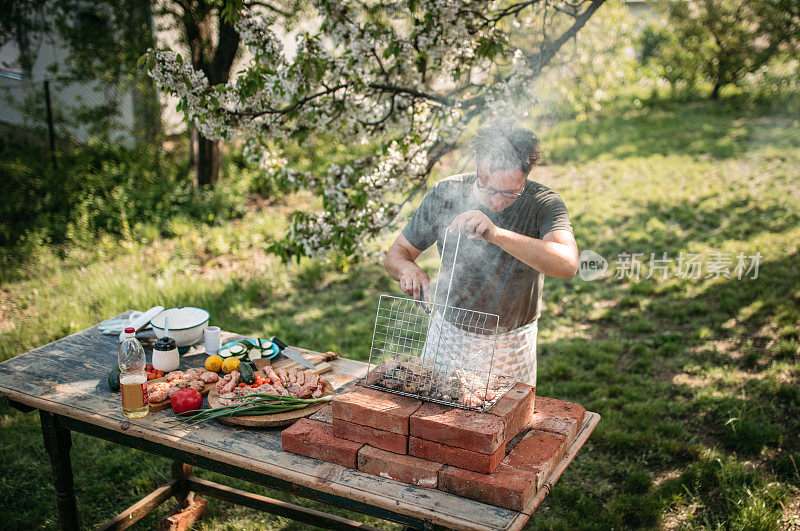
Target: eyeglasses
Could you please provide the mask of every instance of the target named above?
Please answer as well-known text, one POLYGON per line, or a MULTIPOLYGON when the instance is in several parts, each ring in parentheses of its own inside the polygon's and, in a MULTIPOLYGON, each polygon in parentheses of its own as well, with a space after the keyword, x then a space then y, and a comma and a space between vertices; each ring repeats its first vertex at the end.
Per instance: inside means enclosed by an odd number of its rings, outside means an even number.
POLYGON ((522 193, 509 190, 499 190, 490 186, 482 184, 482 179, 476 177, 476 183, 479 190, 485 194, 490 196, 494 196, 496 194, 500 194, 504 198, 510 199, 514 199, 520 197, 522 193))

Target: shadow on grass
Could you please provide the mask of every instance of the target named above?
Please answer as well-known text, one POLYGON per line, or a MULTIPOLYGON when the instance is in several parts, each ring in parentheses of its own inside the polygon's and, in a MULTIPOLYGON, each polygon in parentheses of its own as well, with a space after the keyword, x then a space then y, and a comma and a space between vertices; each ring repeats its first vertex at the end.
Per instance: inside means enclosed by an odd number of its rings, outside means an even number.
MULTIPOLYGON (((798 349, 800 276, 797 269, 800 253, 796 253, 761 263, 758 279, 724 279, 708 284, 691 297, 689 283, 661 285, 655 281, 627 282, 613 279, 589 284, 573 278, 563 291, 575 290, 577 307, 564 310, 567 322, 585 322, 595 300, 606 298, 615 301, 591 319, 586 339, 562 339, 540 345, 539 394, 575 401, 604 417, 589 442, 590 450, 570 467, 572 478, 591 477, 592 494, 588 494, 569 480, 555 489, 551 504, 569 522, 593 515, 602 526, 655 526, 665 514, 694 505, 690 521, 777 530, 782 506, 789 492, 774 480, 800 485, 800 474, 795 469, 800 448, 800 374, 777 371, 781 363, 796 363, 800 356, 798 349), (654 479, 665 474, 665 482, 645 488, 629 485, 631 474, 647 469, 654 479), (774 331, 783 325, 783 334, 774 331)), ((546 517, 541 527, 549 528, 546 517)))

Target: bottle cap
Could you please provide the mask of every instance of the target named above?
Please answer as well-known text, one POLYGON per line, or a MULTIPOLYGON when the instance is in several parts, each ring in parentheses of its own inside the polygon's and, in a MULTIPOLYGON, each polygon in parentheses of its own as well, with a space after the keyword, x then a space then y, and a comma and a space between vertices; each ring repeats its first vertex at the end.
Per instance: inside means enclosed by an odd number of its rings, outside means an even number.
POLYGON ((133 334, 135 333, 135 329, 132 327, 126 327, 123 331, 127 334, 133 334))

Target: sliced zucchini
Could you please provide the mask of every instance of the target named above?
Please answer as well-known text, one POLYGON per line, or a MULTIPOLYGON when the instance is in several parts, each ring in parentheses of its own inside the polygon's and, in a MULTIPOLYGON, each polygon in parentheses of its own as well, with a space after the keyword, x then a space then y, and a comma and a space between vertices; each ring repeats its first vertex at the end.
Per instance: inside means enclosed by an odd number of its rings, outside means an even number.
POLYGON ((231 356, 231 354, 230 349, 221 349, 220 351, 219 349, 218 355, 223 358, 226 358, 231 356))
POLYGON ((262 357, 262 351, 257 348, 253 348, 248 351, 248 356, 250 360, 254 360, 261 359, 262 357))
POLYGON ((238 357, 244 354, 246 349, 242 346, 237 344, 229 348, 228 350, 231 356, 232 355, 238 357))

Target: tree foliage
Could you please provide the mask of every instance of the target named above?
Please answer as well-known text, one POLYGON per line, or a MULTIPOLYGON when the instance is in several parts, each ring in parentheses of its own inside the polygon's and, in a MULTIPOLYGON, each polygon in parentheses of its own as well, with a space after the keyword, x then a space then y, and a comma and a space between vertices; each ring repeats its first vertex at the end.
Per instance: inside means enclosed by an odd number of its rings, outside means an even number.
POLYGON ((780 54, 787 54, 797 50, 800 45, 800 4, 795 0, 670 0, 667 4, 668 19, 674 31, 673 35, 652 29, 645 36, 646 51, 663 66, 665 76, 673 85, 682 79, 691 85, 699 78, 709 81, 713 86, 711 97, 716 100, 722 87, 739 82, 746 74, 754 72, 780 54))
POLYGON ((364 251, 362 241, 394 223, 402 204, 423 188, 436 162, 459 145, 476 122, 498 116, 522 117, 531 107, 530 84, 559 51, 585 24, 605 0, 533 0, 516 2, 424 0, 381 0, 374 2, 310 0, 298 24, 279 13, 240 16, 234 26, 253 57, 230 82, 215 84, 180 56, 168 50, 153 50, 144 61, 160 88, 179 97, 184 110, 202 134, 211 139, 241 138, 250 157, 291 189, 309 189, 320 198, 320 210, 294 212, 289 232, 271 248, 285 259, 334 253, 341 258, 359 257, 364 251), (331 165, 322 173, 308 173, 287 166, 281 154, 266 148, 277 140, 308 141, 314 137, 345 146, 373 145, 369 154, 331 165), (276 34, 277 28, 297 31, 296 50, 287 51, 276 34))

